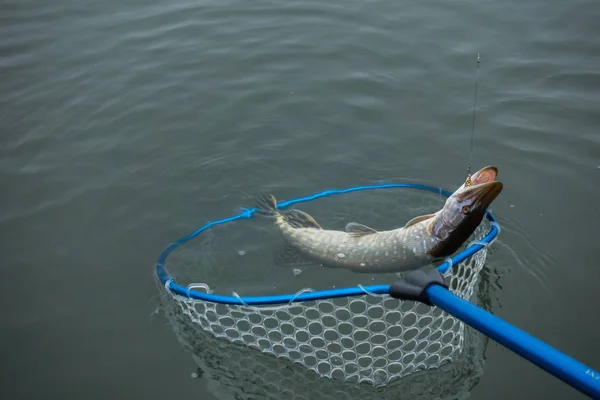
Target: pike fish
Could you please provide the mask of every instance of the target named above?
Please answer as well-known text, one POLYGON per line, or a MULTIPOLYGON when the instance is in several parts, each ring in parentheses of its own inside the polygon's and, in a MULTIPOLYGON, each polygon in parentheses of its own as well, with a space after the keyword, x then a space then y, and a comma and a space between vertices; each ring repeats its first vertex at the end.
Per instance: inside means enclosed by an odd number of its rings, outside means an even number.
POLYGON ((398 229, 379 231, 367 226, 354 222, 347 223, 344 231, 323 229, 309 214, 297 209, 279 210, 274 196, 268 195, 258 198, 257 211, 262 214, 274 218, 274 224, 282 234, 285 244, 281 252, 277 257, 279 264, 297 265, 304 264, 319 264, 325 267, 342 268, 365 273, 398 272, 420 268, 450 256, 457 251, 481 223, 487 209, 500 193, 503 187, 501 182, 495 181, 499 170, 493 166, 487 166, 473 174, 470 185, 464 184, 448 197, 443 207, 435 213, 415 217, 398 229))

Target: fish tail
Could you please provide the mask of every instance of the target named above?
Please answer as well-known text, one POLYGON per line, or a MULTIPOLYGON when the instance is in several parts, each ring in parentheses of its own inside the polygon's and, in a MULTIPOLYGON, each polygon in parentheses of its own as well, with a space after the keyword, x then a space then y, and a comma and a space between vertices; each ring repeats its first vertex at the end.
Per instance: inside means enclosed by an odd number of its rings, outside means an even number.
POLYGON ((265 195, 261 196, 257 199, 256 208, 258 213, 269 216, 276 216, 280 214, 280 212, 277 208, 277 201, 274 196, 269 194, 270 195, 265 195))
POLYGON ((311 228, 322 229, 320 225, 308 214, 300 210, 295 209, 289 210, 279 210, 277 204, 276 198, 272 195, 263 195, 258 198, 256 209, 257 213, 272 217, 276 217, 280 223, 284 223, 294 228, 311 228))

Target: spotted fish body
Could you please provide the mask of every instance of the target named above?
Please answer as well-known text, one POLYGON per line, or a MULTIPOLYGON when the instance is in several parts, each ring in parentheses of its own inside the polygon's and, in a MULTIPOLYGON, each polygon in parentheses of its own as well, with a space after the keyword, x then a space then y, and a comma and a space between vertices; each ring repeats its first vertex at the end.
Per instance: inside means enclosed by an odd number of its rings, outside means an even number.
POLYGON ((379 272, 397 272, 420 268, 444 257, 448 257, 457 250, 479 225, 487 207, 501 191, 503 184, 494 181, 497 173, 496 167, 486 167, 473 175, 471 187, 462 186, 448 198, 443 208, 434 214, 419 216, 411 220, 402 228, 385 231, 377 231, 367 226, 352 222, 346 225, 345 231, 325 230, 309 215, 299 210, 278 210, 275 197, 269 195, 260 198, 257 211, 275 218, 275 226, 279 228, 286 244, 278 258, 280 264, 318 264, 326 267, 343 268, 358 272, 374 273, 379 272))
POLYGON ((295 260, 299 258, 321 264, 327 267, 339 267, 348 269, 358 272, 386 272, 407 270, 431 263, 435 258, 429 253, 438 244, 438 240, 430 235, 427 221, 422 221, 408 227, 388 231, 370 232, 368 228, 358 224, 351 223, 346 226, 346 231, 325 230, 314 227, 298 227, 297 221, 289 223, 290 216, 281 212, 276 218, 275 224, 281 231, 287 245, 282 254, 288 260, 295 260), (290 256, 294 250, 298 255, 290 256))

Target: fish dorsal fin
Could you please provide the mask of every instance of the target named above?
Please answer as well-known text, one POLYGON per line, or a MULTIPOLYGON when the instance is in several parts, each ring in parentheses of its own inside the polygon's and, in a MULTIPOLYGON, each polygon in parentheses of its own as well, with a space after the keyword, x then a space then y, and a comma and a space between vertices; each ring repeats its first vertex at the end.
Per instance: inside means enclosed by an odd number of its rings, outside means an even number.
POLYGON ((309 228, 322 229, 320 225, 308 214, 300 210, 293 209, 288 211, 285 211, 284 215, 285 219, 292 227, 297 228, 309 228))
POLYGON ((424 215, 418 216, 414 218, 407 222, 404 228, 407 228, 420 222, 431 218, 435 216, 435 214, 426 214, 428 215, 424 215))
POLYGON ((358 237, 373 234, 378 232, 374 229, 369 227, 358 223, 352 222, 351 222, 346 225, 345 230, 348 233, 354 236, 358 237))

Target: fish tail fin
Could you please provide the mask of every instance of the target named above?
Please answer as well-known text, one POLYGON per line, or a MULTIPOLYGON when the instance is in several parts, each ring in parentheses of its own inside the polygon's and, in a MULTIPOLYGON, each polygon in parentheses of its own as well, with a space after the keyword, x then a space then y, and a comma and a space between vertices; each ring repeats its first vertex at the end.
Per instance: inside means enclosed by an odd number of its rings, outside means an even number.
POLYGON ((272 195, 263 195, 258 198, 256 208, 257 213, 272 217, 282 217, 281 221, 294 228, 311 228, 322 229, 320 225, 308 214, 300 210, 295 209, 289 210, 279 210, 277 207, 277 199, 272 195))
POLYGON ((269 194, 270 195, 263 195, 257 198, 256 207, 258 213, 269 216, 275 216, 281 213, 279 211, 277 208, 277 201, 274 196, 269 194))
POLYGON ((322 229, 320 225, 314 220, 314 218, 305 212, 295 209, 290 210, 286 210, 282 215, 285 221, 289 225, 294 228, 307 228, 322 229))

